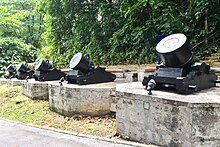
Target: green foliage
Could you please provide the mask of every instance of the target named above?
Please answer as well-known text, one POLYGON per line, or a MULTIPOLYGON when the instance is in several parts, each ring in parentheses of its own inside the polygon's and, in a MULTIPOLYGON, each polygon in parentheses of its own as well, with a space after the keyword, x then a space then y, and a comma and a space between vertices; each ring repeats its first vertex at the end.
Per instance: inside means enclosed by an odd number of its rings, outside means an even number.
POLYGON ((0 39, 0 53, 1 57, 0 60, 1 70, 2 72, 0 73, 1 75, 5 73, 4 72, 6 68, 9 64, 18 64, 19 62, 26 61, 28 64, 28 62, 32 62, 35 60, 36 56, 36 49, 34 46, 30 45, 28 45, 20 40, 16 38, 8 37, 9 38, 4 38, 0 39))
MULTIPOLYGON (((33 61, 38 53, 38 59, 43 58, 49 59, 58 67, 66 67, 74 54, 78 52, 89 54, 92 60, 97 64, 134 64, 151 63, 156 61, 157 54, 155 50, 156 43, 155 36, 159 34, 185 33, 193 46, 206 39, 210 35, 220 30, 220 9, 218 8, 220 4, 219 0, 156 0, 89 0, 21 0, 23 1, 16 0, 6 1, 0 0, 0 38, 11 38, 13 43, 17 37, 16 44, 23 44, 23 47, 19 46, 26 55, 21 54, 24 58, 18 57, 14 58, 11 54, 7 57, 12 57, 12 61, 17 61, 28 60, 33 61), (40 47, 41 51, 37 52, 40 47), (30 51, 29 56, 27 51, 30 51), (205 21, 207 24, 205 27, 205 21)), ((196 54, 198 59, 219 49, 217 42, 214 43, 215 49, 209 46, 213 44, 213 39, 208 39, 208 43, 203 43, 192 51, 196 54)))
POLYGON ((71 0, 48 0, 40 2, 39 9, 46 16, 45 22, 47 29, 44 34, 44 38, 46 46, 42 49, 41 57, 48 57, 59 66, 63 66, 67 65, 73 55, 78 52, 88 53, 96 64, 109 64, 150 63, 156 61, 156 56, 155 47, 156 43, 154 37, 159 34, 170 34, 180 32, 186 34, 193 45, 205 39, 206 35, 208 35, 219 30, 220 14, 218 7, 220 5, 220 1, 210 0, 199 1, 195 0, 191 1, 193 5, 189 5, 190 1, 176 0, 121 0, 116 1, 108 0, 94 1, 78 0, 69 1, 71 0), (205 29, 204 25, 205 13, 208 13, 208 19, 209 30, 205 29))
POLYGON ((5 68, 10 64, 15 64, 21 62, 32 62, 36 60, 38 49, 41 48, 41 35, 44 30, 43 17, 35 8, 36 0, 0 0, 0 50, 0 64, 2 68, 0 70, 0 77, 4 72, 5 68))

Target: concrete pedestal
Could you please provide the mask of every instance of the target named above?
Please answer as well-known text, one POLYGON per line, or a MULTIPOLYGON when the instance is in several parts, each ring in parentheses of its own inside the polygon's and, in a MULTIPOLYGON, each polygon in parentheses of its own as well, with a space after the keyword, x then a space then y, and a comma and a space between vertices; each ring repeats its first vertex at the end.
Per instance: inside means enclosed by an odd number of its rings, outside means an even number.
POLYGON ((145 76, 150 76, 148 75, 153 74, 153 72, 145 72, 144 70, 140 71, 142 70, 138 71, 138 80, 136 81, 142 82, 145 76))
POLYGON ((71 116, 75 114, 83 114, 93 116, 97 116, 101 115, 110 114, 112 108, 114 112, 114 107, 116 102, 115 97, 115 91, 116 83, 118 82, 112 82, 96 84, 83 85, 71 84, 63 83, 62 87, 58 82, 49 82, 48 89, 49 87, 49 102, 51 110, 52 110, 61 114, 65 116, 71 116))
POLYGON ((10 86, 21 86, 23 81, 25 80, 20 80, 16 78, 11 78, 13 79, 7 79, 7 84, 10 86))
POLYGON ((148 76, 152 74, 156 71, 156 67, 148 67, 144 69, 138 71, 138 81, 141 82, 142 82, 145 76, 148 76))
POLYGON ((210 68, 214 70, 218 78, 219 81, 220 79, 220 68, 210 68))
POLYGON ((122 136, 131 140, 132 140, 149 144, 154 144, 163 146, 184 147, 188 147, 219 146, 220 144, 220 85, 212 88, 188 95, 182 95, 174 93, 154 90, 152 91, 153 95, 148 95, 148 91, 146 91, 144 86, 139 82, 134 82, 132 83, 118 84, 116 87, 116 95, 118 99, 116 114, 116 119, 117 133, 122 136))
POLYGON ((30 98, 30 99, 43 100, 47 100, 49 99, 48 86, 48 82, 44 81, 44 82, 37 81, 34 79, 28 79, 28 81, 24 80, 22 86, 22 94, 30 98))
POLYGON ((7 84, 7 79, 3 78, 0 78, 0 85, 7 84))
POLYGON ((138 81, 138 73, 136 72, 125 72, 124 75, 125 81, 128 82, 134 82, 138 81))

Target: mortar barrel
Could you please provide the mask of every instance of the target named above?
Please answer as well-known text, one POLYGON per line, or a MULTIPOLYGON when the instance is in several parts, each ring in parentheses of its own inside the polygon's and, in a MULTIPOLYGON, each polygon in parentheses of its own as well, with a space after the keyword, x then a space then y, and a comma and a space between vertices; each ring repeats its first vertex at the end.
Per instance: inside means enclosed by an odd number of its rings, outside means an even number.
POLYGON ((18 67, 18 71, 21 72, 25 73, 26 72, 29 70, 30 70, 27 64, 23 64, 23 63, 18 67))
POLYGON ((156 49, 159 54, 162 61, 165 66, 170 67, 184 67, 184 66, 192 63, 192 52, 189 46, 189 44, 187 38, 184 34, 179 33, 177 34, 173 34, 168 36, 164 38, 157 44, 156 49))
POLYGON ((35 66, 35 70, 47 72, 48 70, 52 68, 52 66, 49 62, 48 60, 42 60, 42 59, 38 61, 35 66))
POLYGON ((11 73, 15 72, 16 71, 16 67, 11 64, 7 67, 8 72, 11 73))
POLYGON ((71 69, 79 70, 84 73, 88 73, 89 71, 89 69, 92 63, 88 58, 81 53, 78 53, 74 55, 71 60, 69 66, 71 69))

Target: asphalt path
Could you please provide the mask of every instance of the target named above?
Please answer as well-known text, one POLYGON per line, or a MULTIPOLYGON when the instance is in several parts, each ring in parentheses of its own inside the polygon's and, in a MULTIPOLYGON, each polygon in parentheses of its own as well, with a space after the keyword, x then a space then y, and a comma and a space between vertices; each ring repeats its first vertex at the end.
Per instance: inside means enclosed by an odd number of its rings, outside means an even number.
POLYGON ((34 126, 7 120, 0 118, 0 147, 123 147, 142 146, 147 146, 147 145, 136 143, 131 142, 121 141, 110 140, 93 136, 87 135, 80 135, 64 131, 53 129, 49 129, 47 128, 34 126))

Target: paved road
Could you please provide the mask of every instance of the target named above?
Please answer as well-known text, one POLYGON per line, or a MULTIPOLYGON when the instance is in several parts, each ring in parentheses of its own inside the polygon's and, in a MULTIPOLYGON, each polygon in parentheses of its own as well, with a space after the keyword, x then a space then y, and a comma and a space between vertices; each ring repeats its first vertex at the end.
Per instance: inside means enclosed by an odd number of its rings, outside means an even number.
POLYGON ((3 119, 0 118, 0 147, 122 147, 141 146, 145 146, 145 145, 133 143, 128 142, 128 143, 122 141, 122 142, 107 141, 102 139, 98 139, 94 137, 90 137, 81 135, 75 135, 63 132, 61 132, 51 129, 46 129, 27 125, 3 119))

